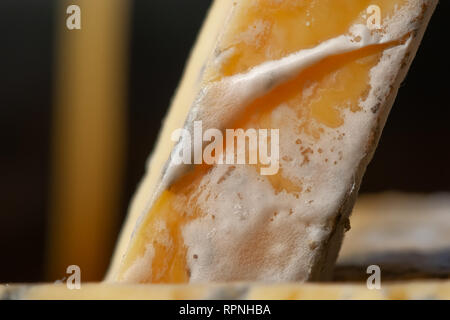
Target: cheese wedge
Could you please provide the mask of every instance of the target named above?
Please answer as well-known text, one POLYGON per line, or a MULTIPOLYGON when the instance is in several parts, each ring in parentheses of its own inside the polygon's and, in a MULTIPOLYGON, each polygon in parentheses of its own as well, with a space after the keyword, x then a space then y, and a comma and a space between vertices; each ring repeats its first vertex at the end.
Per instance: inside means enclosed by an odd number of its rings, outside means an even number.
MULTIPOLYGON (((414 56, 437 1, 433 0, 284 0, 215 0, 200 36, 148 167, 148 172, 134 198, 107 280, 135 283, 229 281, 245 280, 288 281, 323 280, 330 277, 364 171, 373 154, 388 113, 401 83, 414 56), (265 141, 271 143, 269 162, 260 152, 256 164, 248 160, 245 164, 221 163, 225 156, 225 147, 209 150, 216 161, 212 163, 197 162, 198 145, 194 145, 193 164, 179 164, 177 158, 192 146, 192 140, 184 135, 175 143, 171 143, 172 133, 184 125, 185 132, 195 136, 198 122, 204 132, 209 129, 223 132, 230 130, 276 130, 265 141)), ((253 149, 251 143, 238 146, 238 153, 250 154, 253 149)), ((199 155, 204 155, 208 147, 201 143, 199 155)))
POLYGON ((300 284, 296 283, 280 284, 247 283, 229 284, 193 284, 173 285, 151 284, 142 285, 132 284, 119 284, 89 283, 83 284, 79 290, 70 290, 64 285, 45 284, 35 285, 28 285, 0 286, 0 300, 113 300, 222 300, 308 300, 324 299, 329 300, 359 300, 363 299, 378 300, 450 299, 450 281, 418 281, 416 282, 402 282, 383 284, 381 290, 369 290, 365 284, 300 284))

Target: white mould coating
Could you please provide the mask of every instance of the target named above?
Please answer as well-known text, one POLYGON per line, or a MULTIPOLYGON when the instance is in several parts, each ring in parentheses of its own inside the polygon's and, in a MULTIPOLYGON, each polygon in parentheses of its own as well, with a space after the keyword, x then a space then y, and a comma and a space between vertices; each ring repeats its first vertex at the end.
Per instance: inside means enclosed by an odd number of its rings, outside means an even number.
MULTIPOLYGON (((302 185, 307 192, 297 193, 283 191, 276 193, 267 177, 260 175, 255 167, 221 165, 213 167, 202 179, 197 202, 205 216, 192 221, 183 230, 191 282, 243 280, 286 281, 308 280, 317 259, 335 227, 335 219, 346 197, 358 188, 361 164, 375 146, 369 146, 371 136, 386 116, 401 80, 399 74, 406 55, 416 50, 421 38, 414 33, 424 29, 437 1, 417 1, 410 2, 383 24, 382 32, 371 31, 362 25, 353 25, 348 34, 326 41, 314 48, 300 51, 282 59, 264 63, 243 74, 236 75, 208 85, 199 95, 191 109, 185 127, 192 132, 192 125, 195 120, 202 120, 204 128, 215 128, 224 129, 253 100, 327 57, 360 49, 372 45, 404 40, 385 50, 379 63, 370 72, 370 91, 366 100, 360 102, 361 112, 343 111, 344 124, 336 130, 323 127, 324 132, 318 142, 295 130, 298 120, 292 109, 285 105, 275 108, 271 115, 273 124, 280 124, 280 161, 283 177, 302 185), (298 138, 313 151, 306 162, 296 143, 298 138), (430 4, 425 19, 419 19, 425 3, 430 4)), ((159 186, 153 197, 152 202, 169 186, 191 167, 186 165, 175 165, 169 161, 159 186)), ((151 251, 148 247, 147 257, 139 259, 125 274, 124 281, 136 281, 136 274, 130 270, 142 270, 151 258, 151 251)), ((175 147, 173 152, 178 152, 185 142, 181 140, 175 147)))
MULTIPOLYGON (((206 86, 194 103, 186 121, 186 127, 192 134, 194 121, 202 120, 204 129, 211 128, 225 129, 227 124, 238 117, 250 102, 266 93, 280 84, 294 77, 304 70, 328 57, 361 49, 368 46, 393 41, 390 37, 383 36, 378 32, 372 32, 364 25, 354 25, 351 29, 349 35, 344 35, 328 40, 313 48, 300 51, 276 61, 269 61, 253 68, 249 72, 228 77, 218 82, 214 82, 206 86)), ((161 184, 160 191, 164 189, 189 169, 190 165, 180 165, 169 162, 161 184)), ((175 146, 172 154, 179 154, 187 142, 182 139, 175 146)))

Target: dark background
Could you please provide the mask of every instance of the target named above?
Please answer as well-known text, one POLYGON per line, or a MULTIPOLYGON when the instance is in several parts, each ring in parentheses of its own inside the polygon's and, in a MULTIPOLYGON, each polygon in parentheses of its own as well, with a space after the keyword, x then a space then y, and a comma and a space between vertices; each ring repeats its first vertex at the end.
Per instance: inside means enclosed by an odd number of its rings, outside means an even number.
MULTIPOLYGON (((55 9, 57 0, 0 0, 0 142, 0 282, 43 281, 44 250, 49 199, 50 150, 55 34, 55 9)), ((363 181, 361 192, 376 192, 388 190, 415 192, 450 191, 450 136, 448 90, 449 59, 447 54, 449 1, 442 1, 435 13, 414 63, 400 91, 383 134, 379 147, 363 181)), ((124 219, 129 200, 144 171, 144 164, 156 138, 162 120, 181 75, 187 57, 209 5, 210 0, 134 0, 131 23, 128 101, 128 133, 126 183, 121 212, 124 219)))

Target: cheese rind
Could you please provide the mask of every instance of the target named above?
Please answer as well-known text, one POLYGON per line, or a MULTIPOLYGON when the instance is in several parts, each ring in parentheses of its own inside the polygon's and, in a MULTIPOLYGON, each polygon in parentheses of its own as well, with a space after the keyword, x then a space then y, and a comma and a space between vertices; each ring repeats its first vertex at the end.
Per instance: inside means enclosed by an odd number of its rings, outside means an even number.
MULTIPOLYGON (((247 48, 243 43, 257 39, 267 58, 274 55, 270 52, 286 49, 282 33, 290 31, 284 6, 292 5, 297 22, 309 10, 311 18, 320 17, 320 9, 314 7, 315 1, 303 2, 310 5, 308 10, 296 1, 286 1, 278 5, 269 0, 259 2, 241 1, 232 6, 223 34, 219 37, 214 54, 205 67, 196 97, 188 114, 185 128, 192 133, 194 121, 203 120, 204 129, 253 128, 276 128, 280 130, 280 171, 274 176, 260 176, 258 165, 179 165, 168 159, 156 188, 146 196, 148 205, 141 215, 118 270, 110 279, 128 282, 187 282, 250 280, 278 281, 323 280, 330 276, 365 167, 370 159, 399 86, 414 55, 437 1, 415 0, 404 1, 396 0, 375 1, 385 12, 381 29, 371 30, 361 22, 362 13, 351 6, 339 10, 331 19, 343 20, 348 27, 347 32, 333 37, 332 30, 316 36, 314 47, 304 47, 308 42, 300 39, 294 52, 277 59, 263 62, 260 51, 247 48), (271 32, 254 25, 253 36, 242 43, 243 32, 238 25, 249 26, 246 13, 251 7, 263 24, 272 22, 271 32)), ((182 138, 174 147, 172 155, 189 142, 182 138)), ((336 3, 324 0, 317 2, 330 10, 336 3)), ((312 31, 320 30, 320 26, 313 26, 312 31)))

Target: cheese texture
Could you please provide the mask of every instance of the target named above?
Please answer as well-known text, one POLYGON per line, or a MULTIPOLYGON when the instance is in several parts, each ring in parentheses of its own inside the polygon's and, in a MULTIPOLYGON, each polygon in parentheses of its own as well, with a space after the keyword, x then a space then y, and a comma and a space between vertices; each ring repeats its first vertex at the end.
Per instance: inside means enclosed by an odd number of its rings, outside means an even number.
POLYGON ((330 300, 339 299, 352 300, 371 299, 376 300, 389 299, 402 300, 425 299, 450 299, 450 281, 418 281, 409 283, 403 282, 386 284, 382 286, 382 290, 369 290, 365 284, 298 284, 293 283, 287 284, 276 284, 246 283, 206 285, 205 284, 173 285, 150 284, 144 285, 89 283, 83 284, 80 290, 71 290, 63 285, 44 284, 40 285, 30 285, 0 286, 0 299, 41 300, 163 300, 196 300, 200 299, 217 300, 247 299, 252 300, 310 300, 323 299, 330 300))
POLYGON ((413 58, 437 1, 433 0, 322 0, 308 1, 244 0, 240 1, 216 0, 202 31, 148 167, 148 172, 134 198, 107 280, 134 283, 236 281, 248 280, 281 281, 323 280, 330 277, 364 170, 373 153, 386 118, 399 86, 413 58), (172 132, 182 126, 193 134, 195 121, 202 121, 203 129, 279 129, 279 170, 273 175, 261 175, 261 164, 178 164, 172 159, 191 141, 183 137, 176 144, 168 146, 172 132), (379 12, 379 26, 372 25, 373 12, 379 12))

